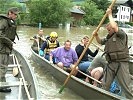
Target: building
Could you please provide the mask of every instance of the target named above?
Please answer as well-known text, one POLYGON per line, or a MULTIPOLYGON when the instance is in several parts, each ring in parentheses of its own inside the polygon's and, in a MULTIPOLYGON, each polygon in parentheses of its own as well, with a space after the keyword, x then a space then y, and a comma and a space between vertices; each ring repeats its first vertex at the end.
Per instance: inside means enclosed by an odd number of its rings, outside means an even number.
POLYGON ((117 7, 118 11, 115 15, 115 20, 117 21, 126 22, 130 22, 131 20, 131 8, 127 6, 120 5, 118 6, 117 7))
MULTIPOLYGON (((119 21, 132 22, 133 22, 133 0, 116 0, 115 6, 117 6, 118 11, 116 15, 115 16, 115 20, 119 21), (130 12, 128 12, 129 10, 130 12), (130 15, 128 14, 130 13, 130 15)), ((72 1, 76 3, 74 4, 80 4, 84 2, 86 0, 74 0, 72 1)), ((107 0, 111 2, 113 1, 111 0, 107 0)), ((113 8, 115 8, 114 6, 113 8)))
MULTIPOLYGON (((115 15, 114 17, 116 21, 127 22, 133 22, 133 1, 131 0, 117 0, 116 3, 115 7, 113 8, 116 8, 117 12, 118 11, 115 15)), ((111 1, 113 0, 108 0, 111 1)))
POLYGON ((73 20, 71 24, 71 26, 77 26, 78 25, 78 21, 79 23, 83 17, 83 15, 86 13, 82 10, 81 10, 79 6, 75 6, 69 11, 71 12, 71 16, 73 20))

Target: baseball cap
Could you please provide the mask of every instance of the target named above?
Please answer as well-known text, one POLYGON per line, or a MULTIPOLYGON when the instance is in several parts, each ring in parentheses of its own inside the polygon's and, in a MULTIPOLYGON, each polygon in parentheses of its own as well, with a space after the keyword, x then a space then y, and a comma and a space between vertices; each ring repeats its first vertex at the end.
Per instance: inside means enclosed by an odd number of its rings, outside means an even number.
POLYGON ((13 12, 11 13, 18 14, 19 13, 19 9, 16 7, 12 7, 10 8, 9 8, 8 12, 13 12))

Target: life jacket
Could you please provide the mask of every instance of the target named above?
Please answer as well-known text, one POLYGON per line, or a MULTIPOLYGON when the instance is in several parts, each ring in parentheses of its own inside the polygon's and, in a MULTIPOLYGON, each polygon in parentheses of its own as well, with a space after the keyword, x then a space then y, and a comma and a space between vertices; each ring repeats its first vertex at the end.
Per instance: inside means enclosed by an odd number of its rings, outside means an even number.
POLYGON ((105 44, 105 49, 104 50, 106 55, 105 56, 107 61, 128 61, 129 59, 129 55, 128 44, 127 46, 128 42, 127 44, 128 39, 126 33, 125 36, 125 40, 120 39, 120 37, 118 37, 118 35, 114 33, 109 39, 108 38, 105 44))
POLYGON ((51 42, 48 38, 47 43, 47 48, 45 50, 46 54, 49 54, 50 51, 56 48, 57 48, 58 42, 56 39, 54 42, 51 42))
POLYGON ((17 29, 15 21, 10 19, 7 17, 3 15, 0 15, 0 32, 1 30, 0 35, 4 36, 8 38, 13 42, 14 42, 15 38, 16 35, 19 41, 19 38, 16 32, 16 27, 17 29), (4 27, 1 26, 1 22, 4 20, 6 20, 5 23, 6 26, 4 27), (6 23, 6 21, 7 21, 7 22, 6 23))

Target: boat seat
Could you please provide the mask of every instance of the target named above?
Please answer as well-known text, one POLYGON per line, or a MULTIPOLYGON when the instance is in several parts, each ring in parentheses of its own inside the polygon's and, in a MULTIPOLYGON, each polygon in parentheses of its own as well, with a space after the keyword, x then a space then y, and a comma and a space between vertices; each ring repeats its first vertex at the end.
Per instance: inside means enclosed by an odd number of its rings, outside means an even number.
MULTIPOLYGON (((0 88, 4 88, 2 87, 6 88, 11 87, 16 87, 20 85, 20 81, 15 81, 17 82, 0 82, 0 88)), ((22 81, 21 85, 24 85, 22 81)), ((27 83, 26 81, 26 85, 29 85, 27 83)))
POLYGON ((11 57, 15 55, 13 54, 8 55, 11 56, 11 57))
MULTIPOLYGON (((13 68, 13 67, 17 67, 18 65, 17 64, 9 64, 8 67, 13 68)), ((19 65, 20 66, 21 68, 21 65, 19 65)))

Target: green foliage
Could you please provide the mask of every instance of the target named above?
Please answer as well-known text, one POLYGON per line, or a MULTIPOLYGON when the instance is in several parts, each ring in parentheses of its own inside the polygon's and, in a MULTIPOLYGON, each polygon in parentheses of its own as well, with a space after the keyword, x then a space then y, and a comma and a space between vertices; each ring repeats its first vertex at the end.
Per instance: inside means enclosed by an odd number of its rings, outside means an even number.
POLYGON ((130 25, 133 26, 133 22, 125 22, 125 23, 130 25))
POLYGON ((20 10, 21 6, 21 5, 13 0, 0 0, 0 7, 3 9, 0 9, 0 13, 6 14, 9 8, 12 7, 18 7, 20 10))
POLYGON ((96 3, 95 4, 98 6, 98 9, 102 9, 102 10, 106 11, 106 10, 110 4, 109 0, 90 0, 96 3))
POLYGON ((40 21, 43 25, 44 26, 58 26, 59 23, 64 23, 68 20, 70 12, 71 4, 70 5, 70 0, 40 0, 36 1, 33 1, 29 4, 29 8, 31 23, 36 24, 38 24, 40 21))
POLYGON ((83 1, 85 2, 79 5, 83 6, 80 8, 86 12, 86 14, 82 20, 78 21, 77 22, 78 25, 89 25, 87 24, 94 25, 98 25, 98 24, 103 16, 103 14, 107 8, 109 4, 108 0, 29 0, 29 2, 26 2, 27 11, 29 11, 29 13, 26 12, 24 8, 24 2, 23 5, 17 2, 17 0, 0 0, 0 5, 2 9, 0 9, 0 13, 7 13, 8 8, 15 6, 19 8, 21 12, 18 17, 20 23, 28 24, 29 23, 33 25, 38 25, 39 22, 41 22, 44 28, 44 26, 49 26, 47 27, 53 26, 57 26, 61 23, 64 24, 67 22, 72 22, 72 20, 75 20, 70 17, 70 9, 71 9, 73 4, 72 1, 83 1))
POLYGON ((103 16, 103 12, 104 14, 103 10, 99 10, 97 5, 91 0, 85 0, 85 1, 82 6, 83 11, 84 10, 86 14, 84 16, 84 21, 86 24, 87 25, 98 25, 98 24, 102 18, 103 16))

